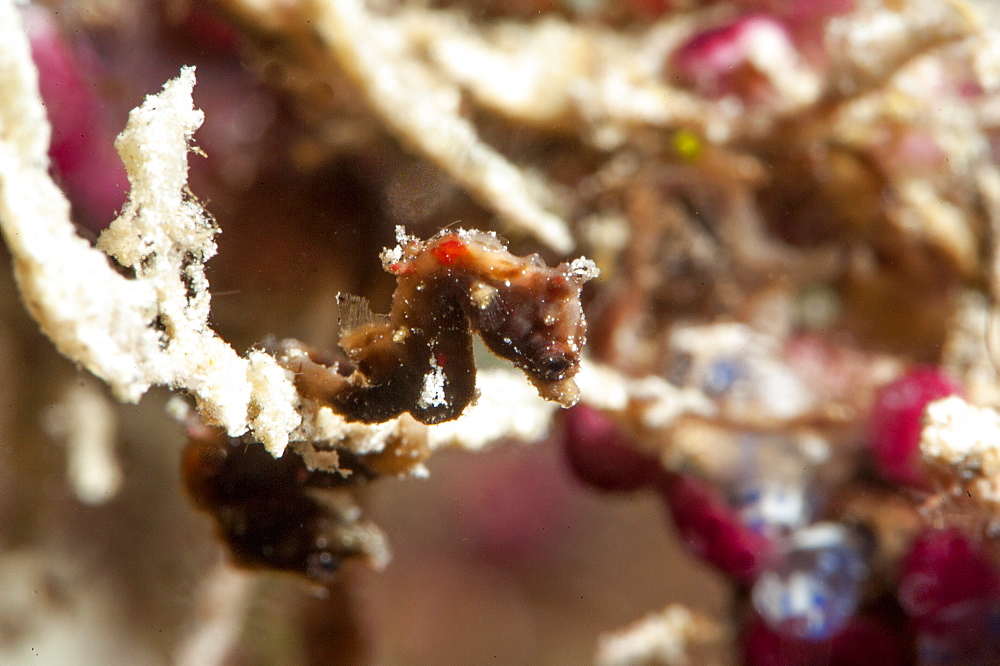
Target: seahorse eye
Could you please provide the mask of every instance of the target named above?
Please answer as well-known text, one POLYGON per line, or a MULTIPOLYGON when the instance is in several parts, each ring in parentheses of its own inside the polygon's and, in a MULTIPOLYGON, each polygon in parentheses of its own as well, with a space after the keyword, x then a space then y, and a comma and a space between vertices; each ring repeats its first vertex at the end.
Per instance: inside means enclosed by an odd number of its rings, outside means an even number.
POLYGON ((543 355, 538 359, 534 369, 537 375, 546 381, 556 381, 564 379, 571 368, 575 366, 575 361, 566 353, 550 353, 543 355))

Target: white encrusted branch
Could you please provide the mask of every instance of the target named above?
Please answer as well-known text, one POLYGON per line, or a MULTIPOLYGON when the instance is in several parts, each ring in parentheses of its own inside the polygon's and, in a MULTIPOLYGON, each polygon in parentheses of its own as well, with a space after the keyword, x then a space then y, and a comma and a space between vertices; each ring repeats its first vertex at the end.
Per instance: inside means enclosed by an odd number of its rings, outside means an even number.
POLYGON ((995 408, 971 405, 961 397, 952 396, 930 403, 926 409, 920 444, 922 458, 935 473, 944 501, 932 502, 926 508, 928 521, 947 526, 952 520, 973 518, 974 522, 989 538, 996 538, 1000 511, 1000 414, 995 408), (947 510, 950 503, 961 506, 960 510, 947 510))
POLYGON ((974 406, 955 396, 933 402, 928 405, 921 440, 921 450, 925 460, 934 464, 949 466, 965 476, 976 475, 997 478, 1000 474, 1000 414, 994 409, 974 406))
MULTIPOLYGON (((136 271, 136 280, 121 275, 104 255, 74 233, 67 200, 47 174, 45 163, 4 140, 0 146, 0 225, 15 258, 15 273, 26 305, 61 352, 107 382, 121 400, 136 401, 154 383, 193 392, 205 416, 236 436, 252 426, 271 451, 281 451, 298 422, 291 381, 269 356, 257 353, 244 360, 207 326, 209 296, 201 262, 214 254, 214 227, 200 206, 185 194, 188 140, 203 118, 191 103, 194 69, 187 69, 134 112, 118 143, 133 189, 124 211, 101 240, 100 246, 136 271), (272 409, 257 409, 251 418, 251 405, 267 406, 272 409), (274 405, 285 405, 276 415, 274 405)), ((3 124, 21 109, 6 103, 3 124)), ((37 93, 21 97, 37 106, 37 93)))
POLYGON ((594 662, 600 666, 636 666, 640 665, 685 666, 694 663, 689 652, 700 646, 723 644, 729 637, 720 623, 706 616, 698 614, 679 604, 671 604, 659 612, 651 614, 629 626, 613 633, 601 635, 594 662))
POLYGON ((319 30, 342 65, 357 81, 382 119, 410 144, 446 170, 458 182, 497 211, 510 226, 535 237, 560 253, 570 252, 573 241, 565 222, 549 208, 557 197, 541 179, 531 179, 494 149, 480 140, 473 124, 460 115, 461 89, 446 80, 416 56, 414 43, 402 39, 393 21, 382 20, 368 12, 362 0, 318 0, 313 4, 319 30))
POLYGON ((14 270, 26 306, 61 352, 108 383, 121 400, 136 402, 151 385, 163 385, 193 393, 204 417, 237 436, 251 428, 273 453, 281 452, 300 423, 298 399, 288 374, 268 355, 255 351, 243 359, 208 327, 209 296, 202 263, 214 254, 216 227, 186 189, 187 161, 191 136, 203 120, 202 113, 193 107, 194 69, 187 68, 132 113, 127 127, 116 142, 132 186, 129 203, 100 241, 100 246, 137 274, 135 278, 123 276, 105 254, 74 233, 67 199, 48 175, 47 145, 50 131, 38 90, 37 75, 15 5, 7 0, 0 4, 0 132, 0 227, 14 258, 14 270))

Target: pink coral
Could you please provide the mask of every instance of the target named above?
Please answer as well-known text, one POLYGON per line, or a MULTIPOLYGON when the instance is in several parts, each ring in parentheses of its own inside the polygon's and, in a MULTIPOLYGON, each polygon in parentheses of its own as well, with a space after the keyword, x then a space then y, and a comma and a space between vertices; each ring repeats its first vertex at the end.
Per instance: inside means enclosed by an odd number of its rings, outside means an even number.
POLYGON ((918 538, 901 564, 898 591, 899 602, 921 632, 936 634, 963 634, 971 637, 983 631, 989 609, 1000 603, 1000 571, 984 550, 958 529, 930 530, 918 538))
POLYGON ((26 10, 25 17, 35 63, 38 68, 40 90, 52 127, 52 139, 49 153, 56 173, 61 180, 83 223, 95 230, 102 228, 110 221, 123 204, 127 187, 124 167, 113 150, 111 133, 103 123, 103 104, 94 83, 86 74, 86 57, 63 36, 53 15, 41 7, 33 6, 26 10))
POLYGON ((793 51, 792 40, 785 25, 775 18, 762 14, 749 14, 726 25, 698 33, 676 51, 670 65, 670 72, 683 83, 708 98, 735 95, 753 100, 766 97, 768 87, 764 75, 755 62, 756 54, 762 52, 793 51))
POLYGON ((639 452, 624 433, 607 417, 598 410, 586 405, 578 405, 565 412, 561 439, 562 447, 569 466, 581 481, 600 490, 617 491, 635 490, 648 485, 663 477, 665 473, 656 459, 639 452))
POLYGON ((871 413, 870 426, 870 448, 877 470, 885 479, 899 483, 918 484, 924 476, 920 466, 919 447, 922 415, 927 404, 935 400, 952 395, 961 394, 961 386, 942 370, 928 365, 914 368, 879 390, 871 413))
POLYGON ((662 484, 663 498, 670 511, 682 540, 693 554, 739 581, 747 583, 754 580, 774 554, 774 543, 766 537, 754 531, 744 523, 735 509, 728 505, 720 492, 704 481, 686 475, 674 475, 662 484))

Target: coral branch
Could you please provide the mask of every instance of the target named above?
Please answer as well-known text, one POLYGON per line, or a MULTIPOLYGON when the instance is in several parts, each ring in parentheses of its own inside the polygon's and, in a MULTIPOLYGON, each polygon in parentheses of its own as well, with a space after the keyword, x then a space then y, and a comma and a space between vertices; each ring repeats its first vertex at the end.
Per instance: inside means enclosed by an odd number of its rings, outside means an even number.
POLYGON ((174 664, 202 664, 206 666, 221 666, 229 661, 230 653, 238 642, 247 610, 248 604, 256 579, 247 573, 237 570, 220 560, 206 576, 201 588, 193 620, 177 651, 174 664))
POLYGON ((706 663, 693 660, 691 653, 695 648, 723 644, 729 640, 726 629, 718 622, 705 616, 697 614, 678 604, 673 604, 656 613, 651 614, 623 629, 600 637, 595 662, 600 666, 615 666, 629 664, 660 664, 664 666, 682 666, 694 663, 706 663))
POLYGON ((321 0, 314 5, 321 32, 343 65, 368 94, 370 102, 387 123, 411 144, 447 170, 452 177, 490 204, 513 227, 535 236, 559 252, 569 252, 573 242, 565 223, 546 207, 545 202, 553 202, 556 197, 541 180, 531 181, 502 156, 478 138, 475 128, 458 114, 460 90, 446 82, 411 53, 413 45, 399 39, 391 22, 382 21, 371 15, 360 0, 321 0))
MULTIPOLYGON (((133 188, 121 217, 113 223, 98 245, 136 273, 135 280, 119 274, 105 255, 74 233, 67 201, 45 170, 47 165, 35 141, 24 140, 18 122, 40 106, 36 87, 20 86, 17 97, 6 97, 1 121, 6 129, 0 152, 0 220, 6 240, 16 258, 15 271, 26 305, 61 352, 107 382, 121 400, 136 401, 154 383, 193 392, 206 417, 236 436, 251 427, 272 452, 280 452, 299 423, 291 381, 269 356, 257 353, 243 359, 207 326, 209 297, 202 263, 215 253, 213 237, 217 230, 209 217, 186 191, 187 161, 190 138, 203 119, 190 100, 195 79, 194 70, 188 68, 135 111, 117 143, 133 188)), ((8 41, 24 41, 11 16, 4 16, 8 41)), ((20 64, 25 73, 34 71, 28 59, 20 64)), ((15 12, 6 2, 0 12, 15 12)))
POLYGON ((13 2, 4 2, 0 7, 0 33, 3 37, 4 48, 0 50, 0 110, 3 120, 0 124, 0 138, 5 149, 3 155, 5 166, 8 159, 21 160, 28 165, 44 170, 48 165, 47 153, 51 131, 38 91, 38 74, 31 58, 29 43, 13 2))

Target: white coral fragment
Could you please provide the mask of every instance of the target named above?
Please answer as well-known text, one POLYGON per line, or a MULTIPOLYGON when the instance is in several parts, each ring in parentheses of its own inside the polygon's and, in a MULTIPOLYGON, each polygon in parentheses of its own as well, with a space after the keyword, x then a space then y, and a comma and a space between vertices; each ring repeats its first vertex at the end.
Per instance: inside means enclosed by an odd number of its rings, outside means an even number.
POLYGON ((524 441, 536 441, 545 435, 557 406, 552 402, 542 399, 535 388, 529 383, 522 373, 511 370, 496 369, 480 372, 477 377, 477 384, 481 394, 476 403, 472 405, 456 420, 433 425, 428 430, 428 445, 432 449, 457 445, 469 450, 477 450, 507 436, 524 441))
POLYGON ((237 436, 251 427, 272 453, 280 453, 299 424, 297 395, 286 371, 257 354, 248 362, 208 327, 209 293, 202 263, 215 253, 216 225, 186 189, 187 160, 192 134, 202 122, 203 114, 192 105, 195 70, 187 68, 130 114, 129 124, 116 143, 127 170, 132 190, 123 212, 101 238, 98 246, 136 274, 134 279, 120 274, 108 257, 75 233, 67 200, 48 175, 45 148, 49 133, 26 38, 12 2, 0 2, 0 42, 5 44, 0 72, 0 112, 0 227, 13 256, 15 274, 26 306, 61 352, 107 382, 119 399, 136 402, 154 383, 188 391, 197 398, 202 416, 237 436))
POLYGON ((47 152, 51 131, 44 108, 37 94, 38 76, 31 58, 30 48, 16 9, 12 2, 4 1, 0 6, 0 43, 4 44, 0 51, 0 142, 5 147, 4 158, 8 157, 7 150, 11 151, 12 155, 36 167, 47 168, 48 162, 47 152))
POLYGON ((248 366, 246 378, 250 385, 250 425, 255 434, 276 457, 282 453, 291 433, 301 427, 300 402, 299 397, 287 370, 280 366, 272 356, 259 350, 252 350, 247 355, 248 366))
POLYGON ((63 354, 73 358, 109 382, 120 397, 136 400, 148 386, 147 369, 136 365, 134 349, 156 349, 159 336, 145 326, 155 315, 155 290, 148 284, 119 277, 106 258, 76 234, 69 220, 69 203, 48 175, 44 147, 39 151, 37 141, 24 141, 25 132, 18 129, 29 117, 46 129, 40 133, 47 139, 48 131, 37 90, 37 81, 24 35, 16 21, 16 11, 11 3, 0 3, 0 42, 6 44, 5 54, 18 54, 17 62, 4 64, 5 78, 31 81, 31 86, 9 87, 0 108, 0 224, 15 261, 15 273, 27 307, 63 354), (21 73, 16 78, 10 74, 13 70, 21 73))
POLYGON ((115 455, 115 443, 117 431, 117 418, 112 404, 93 380, 73 384, 68 388, 60 401, 47 410, 43 425, 50 435, 65 442, 67 453, 67 476, 78 499, 84 504, 93 505, 101 504, 111 499, 117 494, 123 479, 121 467, 115 455))
POLYGON ((920 445, 923 456, 932 462, 951 466, 964 473, 978 472, 986 476, 1000 475, 1000 414, 994 409, 972 406, 959 397, 949 397, 932 403, 927 407, 920 445))
POLYGON ((529 178, 499 153, 480 139, 474 126, 460 114, 461 91, 417 57, 416 44, 401 34, 394 23, 371 14, 360 0, 316 0, 314 7, 320 31, 341 64, 361 86, 376 112, 407 142, 445 169, 451 176, 498 212, 509 225, 534 236, 559 252, 568 252, 574 244, 565 222, 550 209, 557 196, 541 180, 529 178))
POLYGON ((447 381, 443 368, 439 365, 433 356, 430 360, 430 368, 428 372, 425 376, 421 392, 417 403, 419 407, 426 408, 440 406, 447 404, 445 393, 445 385, 447 381))
POLYGON ((659 612, 654 613, 619 631, 600 636, 595 662, 599 666, 634 666, 642 664, 658 664, 666 666, 681 666, 694 663, 688 652, 695 645, 718 642, 723 638, 724 632, 717 622, 698 614, 679 604, 671 604, 659 612))

